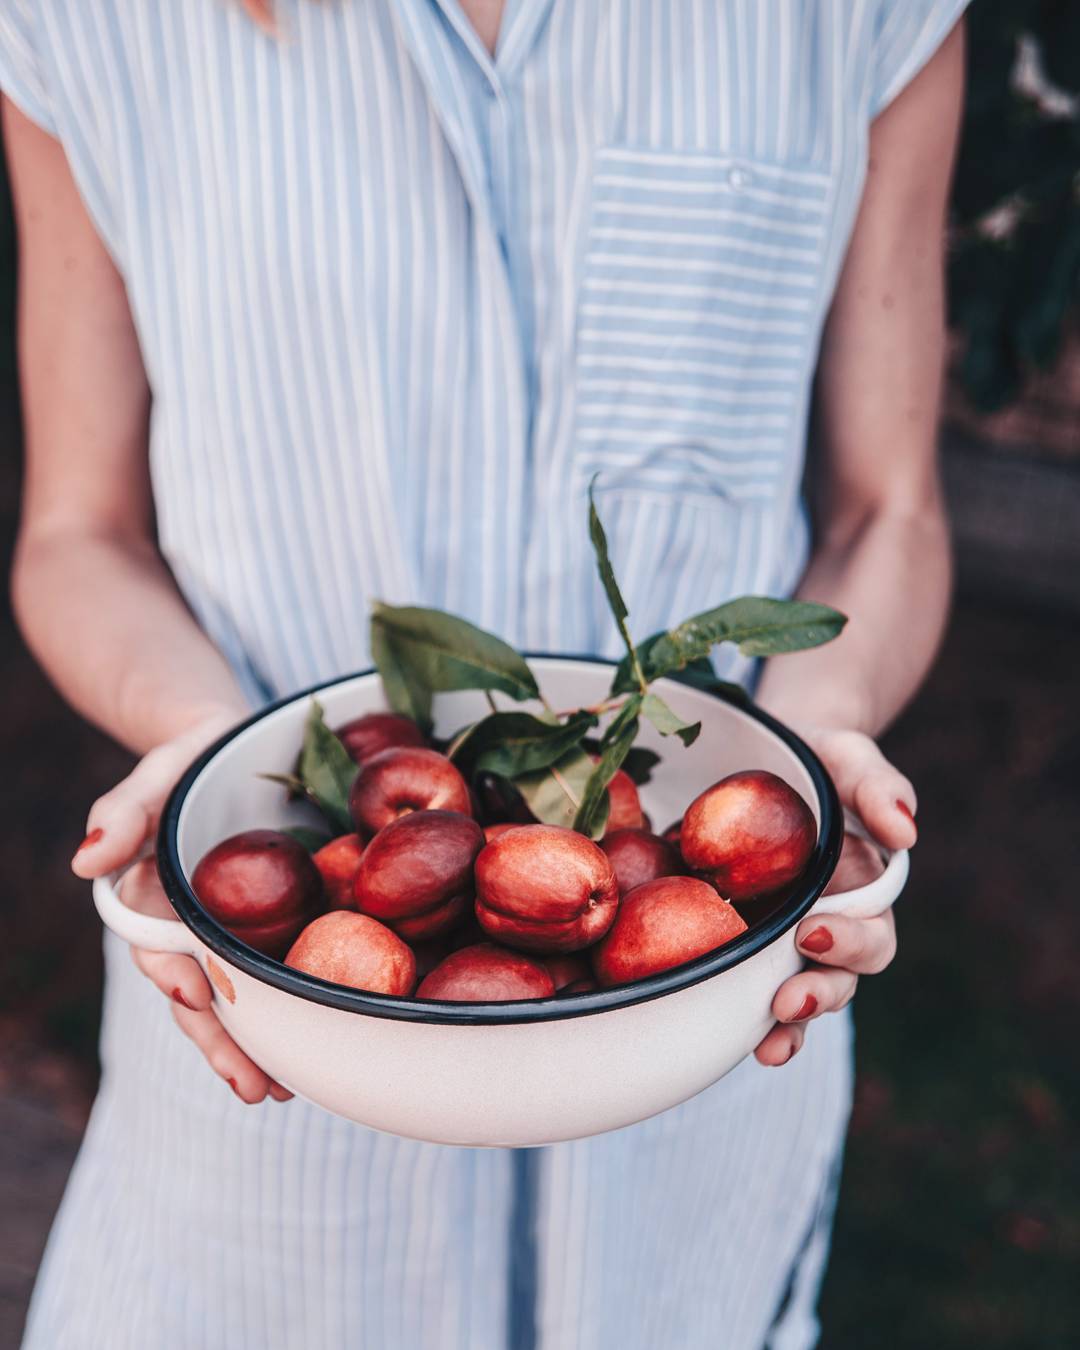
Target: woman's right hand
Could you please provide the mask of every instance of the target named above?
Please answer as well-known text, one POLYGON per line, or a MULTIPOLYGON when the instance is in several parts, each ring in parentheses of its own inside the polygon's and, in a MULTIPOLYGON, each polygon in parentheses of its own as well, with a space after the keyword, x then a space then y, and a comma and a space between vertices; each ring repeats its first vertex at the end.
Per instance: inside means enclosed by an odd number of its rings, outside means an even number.
MULTIPOLYGON (((197 754, 239 720, 240 709, 210 715, 176 738, 152 749, 125 779, 95 802, 88 816, 87 836, 72 860, 72 869, 79 878, 94 879, 131 863, 147 843, 153 843, 160 814, 172 786, 197 754)), ((154 952, 132 947, 134 963, 171 1001, 172 1014, 179 1028, 196 1044, 216 1074, 226 1081, 241 1100, 252 1105, 267 1097, 286 1102, 293 1095, 265 1074, 231 1039, 213 1011, 211 986, 194 957, 154 952)), ((125 904, 142 913, 178 921, 158 880, 154 858, 145 858, 130 869, 123 879, 120 893, 125 904)))

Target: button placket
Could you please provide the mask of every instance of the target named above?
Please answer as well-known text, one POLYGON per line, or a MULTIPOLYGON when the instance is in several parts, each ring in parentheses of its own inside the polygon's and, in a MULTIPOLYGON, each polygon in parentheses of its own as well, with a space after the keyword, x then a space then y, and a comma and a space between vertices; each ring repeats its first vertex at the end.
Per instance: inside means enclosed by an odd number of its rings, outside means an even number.
POLYGON ((492 194, 499 226, 499 233, 505 253, 509 232, 511 228, 512 194, 512 165, 511 146, 512 130, 511 111, 505 92, 501 87, 489 84, 488 125, 490 153, 490 170, 492 194))

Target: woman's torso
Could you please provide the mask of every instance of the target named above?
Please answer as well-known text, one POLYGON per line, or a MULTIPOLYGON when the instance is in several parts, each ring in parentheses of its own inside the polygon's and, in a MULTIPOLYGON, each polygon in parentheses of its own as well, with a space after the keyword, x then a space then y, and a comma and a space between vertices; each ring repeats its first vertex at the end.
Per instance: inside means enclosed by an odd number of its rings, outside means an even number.
POLYGON ((496 62, 489 62, 454 0, 289 0, 281 42, 269 38, 222 0, 111 0, 107 5, 41 0, 37 21, 55 125, 97 225, 124 274, 153 390, 152 468, 161 544, 192 607, 259 698, 364 664, 369 599, 420 601, 457 611, 531 649, 610 652, 618 645, 589 558, 583 498, 592 475, 637 637, 738 593, 789 591, 805 561, 806 531, 799 501, 807 407, 819 336, 862 188, 878 0, 685 0, 508 0, 496 62))

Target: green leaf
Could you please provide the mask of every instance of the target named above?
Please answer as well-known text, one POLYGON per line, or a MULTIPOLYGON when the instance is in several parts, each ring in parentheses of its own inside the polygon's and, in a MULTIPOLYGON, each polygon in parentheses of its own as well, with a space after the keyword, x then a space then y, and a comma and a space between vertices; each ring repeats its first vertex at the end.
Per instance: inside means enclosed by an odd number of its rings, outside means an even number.
POLYGON ((752 701, 745 688, 740 684, 718 678, 708 657, 704 657, 688 664, 684 670, 673 673, 673 678, 679 682, 706 692, 720 694, 740 706, 748 706, 752 701))
POLYGON ((281 831, 298 841, 309 853, 314 853, 331 841, 331 836, 326 833, 304 827, 290 827, 281 831))
POLYGON ((372 658, 380 674, 386 698, 394 712, 411 717, 424 732, 431 732, 432 691, 419 677, 408 661, 406 653, 400 650, 389 627, 376 621, 373 615, 370 626, 370 643, 372 658))
MULTIPOLYGON (((594 768, 591 758, 579 748, 575 748, 562 757, 557 763, 535 773, 519 775, 512 781, 533 814, 542 823, 572 828, 594 768)), ((605 798, 603 811, 594 819, 594 838, 602 833, 606 821, 607 811, 605 798)))
POLYGON ((617 583, 609 556, 607 538, 595 506, 594 495, 596 475, 589 486, 589 535, 596 555, 598 571, 611 609, 628 654, 626 661, 630 672, 634 679, 633 688, 639 688, 644 692, 645 684, 631 637, 627 626, 628 610, 617 583))
POLYGON ((706 655, 714 644, 727 641, 736 643, 741 654, 747 657, 764 657, 816 647, 837 638, 847 621, 846 616, 831 607, 809 602, 781 600, 759 597, 744 597, 692 618, 678 630, 680 643, 699 649, 692 652, 694 658, 706 655))
MULTIPOLYGON (((644 746, 634 745, 630 749, 622 766, 624 770, 637 786, 647 784, 651 778, 652 770, 661 762, 662 756, 655 751, 644 746)), ((590 737, 581 743, 588 753, 598 755, 600 751, 599 739, 590 737)))
POLYGON ((564 723, 552 723, 542 718, 519 712, 497 712, 483 719, 455 738, 449 753, 461 773, 468 779, 480 771, 488 771, 506 779, 544 769, 560 760, 568 751, 580 744, 587 731, 596 726, 598 721, 595 715, 583 711, 573 715, 564 723))
POLYGON ((302 781, 295 773, 271 773, 267 772, 256 775, 263 780, 277 783, 285 787, 290 798, 306 798, 308 794, 302 781))
POLYGON ((662 736, 677 735, 686 747, 691 746, 701 732, 701 722, 690 724, 679 718, 666 702, 651 691, 643 697, 641 712, 662 736))
POLYGON ((316 699, 312 699, 296 773, 308 794, 334 827, 340 826, 339 833, 352 831, 353 825, 349 809, 349 793, 359 769, 334 732, 326 724, 322 707, 316 699))
POLYGON ((349 796, 358 768, 334 732, 326 725, 322 706, 313 698, 305 725, 302 746, 294 773, 265 773, 258 776, 279 783, 288 789, 291 796, 305 798, 320 810, 336 835, 353 831, 354 827, 349 810, 349 796))
POLYGON ((498 690, 517 700, 540 697, 536 681, 523 657, 505 642, 458 617, 437 610, 414 607, 394 607, 375 602, 371 619, 372 651, 386 687, 387 696, 395 710, 413 717, 426 729, 430 727, 431 693, 456 690, 498 690))
MULTIPOLYGON (((636 651, 640 667, 647 682, 682 670, 708 656, 712 646, 722 642, 734 642, 745 657, 763 657, 815 647, 836 638, 846 622, 846 617, 830 607, 809 602, 778 600, 752 596, 737 599, 693 617, 674 629, 648 638, 636 651)), ((625 659, 617 669, 612 686, 612 694, 632 691, 639 687, 630 659, 625 659)))
POLYGON ((601 740, 600 757, 587 782, 573 825, 574 829, 588 837, 594 834, 599 811, 607 800, 607 786, 626 758, 639 729, 639 717, 644 695, 636 694, 628 698, 616 716, 607 727, 601 740))
POLYGON ((279 784, 287 789, 290 798, 306 800, 322 814, 332 828, 333 837, 355 830, 351 818, 344 818, 326 801, 315 794, 297 774, 262 773, 257 775, 261 779, 279 784))

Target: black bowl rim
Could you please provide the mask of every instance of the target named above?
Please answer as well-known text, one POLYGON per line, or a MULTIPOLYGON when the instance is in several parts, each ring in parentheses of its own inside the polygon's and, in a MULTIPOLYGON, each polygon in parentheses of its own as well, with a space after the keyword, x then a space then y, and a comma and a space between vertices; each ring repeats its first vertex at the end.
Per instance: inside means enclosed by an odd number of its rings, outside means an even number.
MULTIPOLYGON (((690 987, 743 963, 797 924, 823 892, 838 860, 843 836, 843 817, 835 786, 820 759, 797 734, 748 700, 744 702, 720 689, 705 691, 767 727, 791 749, 811 777, 820 805, 820 832, 800 885, 780 908, 720 949, 632 984, 570 996, 499 1003, 456 1003, 381 995, 327 982, 269 958, 234 937, 202 907, 185 876, 178 853, 178 826, 186 796, 203 770, 233 739, 278 709, 375 671, 369 669, 325 681, 267 704, 215 742, 192 762, 172 790, 161 816, 157 841, 157 858, 162 884, 180 919, 211 952, 255 979, 295 996, 336 1009, 387 1019, 441 1025, 499 1025, 554 1021, 610 1011, 646 1002, 690 987)), ((527 659, 571 661, 612 666, 616 663, 597 657, 526 652, 527 659)))

